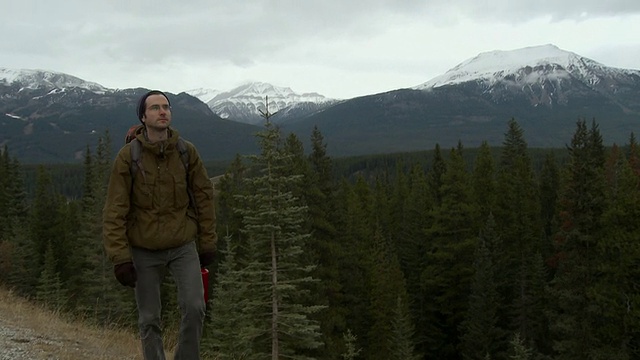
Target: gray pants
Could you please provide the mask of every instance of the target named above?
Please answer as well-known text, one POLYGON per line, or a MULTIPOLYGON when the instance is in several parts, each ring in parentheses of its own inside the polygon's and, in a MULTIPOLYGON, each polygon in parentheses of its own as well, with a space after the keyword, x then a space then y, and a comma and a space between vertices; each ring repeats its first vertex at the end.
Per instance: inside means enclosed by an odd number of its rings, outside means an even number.
POLYGON ((161 286, 165 270, 168 269, 175 281, 177 288, 178 303, 181 313, 180 333, 174 359, 179 360, 199 360, 199 347, 206 307, 204 300, 204 293, 198 255, 195 242, 191 242, 185 245, 173 249, 152 251, 139 248, 132 248, 132 255, 137 274, 135 293, 139 317, 138 323, 140 331, 144 360, 164 360, 165 356, 162 339, 161 326, 161 286))

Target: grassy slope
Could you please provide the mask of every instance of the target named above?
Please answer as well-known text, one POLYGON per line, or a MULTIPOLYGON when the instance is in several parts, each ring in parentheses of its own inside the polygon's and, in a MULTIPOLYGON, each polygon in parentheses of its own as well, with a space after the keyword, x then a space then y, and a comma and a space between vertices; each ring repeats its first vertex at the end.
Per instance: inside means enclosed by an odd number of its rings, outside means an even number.
POLYGON ((102 329, 76 321, 68 321, 60 314, 45 309, 17 296, 6 289, 0 287, 0 358, 4 359, 7 354, 20 354, 25 359, 64 359, 68 360, 121 359, 142 359, 139 342, 137 334, 120 330, 112 330, 102 329))

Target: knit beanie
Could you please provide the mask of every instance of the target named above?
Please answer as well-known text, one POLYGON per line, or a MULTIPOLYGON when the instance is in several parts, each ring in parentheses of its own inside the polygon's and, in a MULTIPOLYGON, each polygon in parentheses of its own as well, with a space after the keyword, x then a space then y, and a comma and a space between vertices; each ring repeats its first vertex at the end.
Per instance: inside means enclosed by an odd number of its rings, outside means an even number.
POLYGON ((149 96, 154 95, 161 95, 165 97, 170 105, 170 101, 168 97, 164 92, 157 90, 151 90, 143 95, 139 100, 137 106, 137 113, 138 117, 141 122, 145 112, 146 108, 146 100, 149 96))

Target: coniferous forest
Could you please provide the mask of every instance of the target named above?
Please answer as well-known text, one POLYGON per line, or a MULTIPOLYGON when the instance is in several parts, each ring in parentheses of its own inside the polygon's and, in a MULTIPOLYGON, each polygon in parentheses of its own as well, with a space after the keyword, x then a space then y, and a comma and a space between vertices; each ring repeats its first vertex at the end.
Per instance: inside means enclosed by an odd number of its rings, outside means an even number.
MULTIPOLYGON (((219 244, 216 262, 208 268, 213 274, 202 346, 204 359, 370 359, 374 360, 453 359, 640 359, 640 150, 632 133, 627 144, 604 146, 597 122, 579 121, 561 156, 554 150, 534 159, 517 120, 508 121, 502 146, 493 149, 486 143, 471 152, 460 145, 450 149, 435 148, 425 160, 410 155, 391 166, 377 166, 336 176, 336 161, 328 156, 322 134, 316 127, 310 136, 310 150, 295 135, 285 135, 267 120, 264 130, 256 136, 261 153, 236 157, 216 183, 219 244)), ((43 166, 37 169, 33 189, 27 191, 24 168, 5 147, 0 158, 0 285, 51 308, 100 326, 136 328, 137 313, 132 290, 119 285, 102 249, 101 218, 111 157, 109 133, 101 137, 94 151, 87 147, 81 197, 62 196, 50 172, 43 166)), ((175 340, 179 316, 175 299, 175 286, 168 276, 163 289, 163 323, 168 347, 175 340)))

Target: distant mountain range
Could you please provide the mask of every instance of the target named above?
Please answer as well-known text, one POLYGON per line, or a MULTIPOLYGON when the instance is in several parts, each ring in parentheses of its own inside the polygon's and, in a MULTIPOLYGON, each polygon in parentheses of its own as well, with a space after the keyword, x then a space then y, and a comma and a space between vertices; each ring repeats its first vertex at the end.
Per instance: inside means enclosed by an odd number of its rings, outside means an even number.
POLYGON ((328 151, 343 154, 362 154, 413 151, 421 149, 431 149, 437 144, 446 147, 456 146, 459 140, 466 147, 477 147, 485 140, 495 147, 501 145, 507 128, 507 121, 514 118, 523 129, 528 144, 533 147, 562 147, 569 143, 578 119, 594 120, 598 123, 605 142, 623 144, 627 142, 631 133, 637 130, 640 123, 640 71, 609 67, 552 45, 544 45, 509 51, 490 51, 463 62, 442 75, 409 89, 403 89, 351 99, 300 120, 284 129, 301 134, 309 133, 317 123, 328 142, 328 151))
POLYGON ((265 101, 267 101, 270 113, 280 112, 279 116, 273 118, 274 123, 285 123, 324 109, 338 102, 338 100, 328 98, 317 93, 307 93, 299 94, 286 87, 281 87, 261 82, 254 82, 245 84, 229 91, 224 92, 206 89, 194 89, 186 92, 198 98, 207 104, 216 114, 225 119, 258 125, 264 122, 261 112, 266 110, 265 101))
MULTIPOLYGON (((607 143, 624 144, 640 122, 640 71, 609 67, 552 45, 544 45, 509 51, 490 51, 463 62, 442 75, 408 89, 402 89, 350 99, 329 99, 319 94, 297 94, 288 88, 262 83, 252 83, 227 91, 195 89, 182 94, 169 94, 174 109, 175 125, 182 135, 195 143, 206 160, 229 159, 236 155, 257 151, 254 135, 261 128, 265 99, 269 101, 269 111, 276 114, 271 120, 279 125, 284 132, 294 132, 305 144, 315 126, 323 133, 330 156, 343 156, 433 149, 436 143, 448 148, 460 142, 466 147, 476 147, 484 140, 497 147, 502 142, 508 119, 515 118, 523 129, 529 145, 535 147, 560 147, 569 142, 578 118, 595 119, 607 143)), ((65 74, 46 71, 6 69, 0 68, 0 145, 9 147, 12 155, 25 162, 80 162, 86 147, 95 145, 96 135, 108 130, 113 138, 113 150, 117 151, 128 126, 138 121, 135 115, 135 103, 145 89, 112 89, 65 74)))

